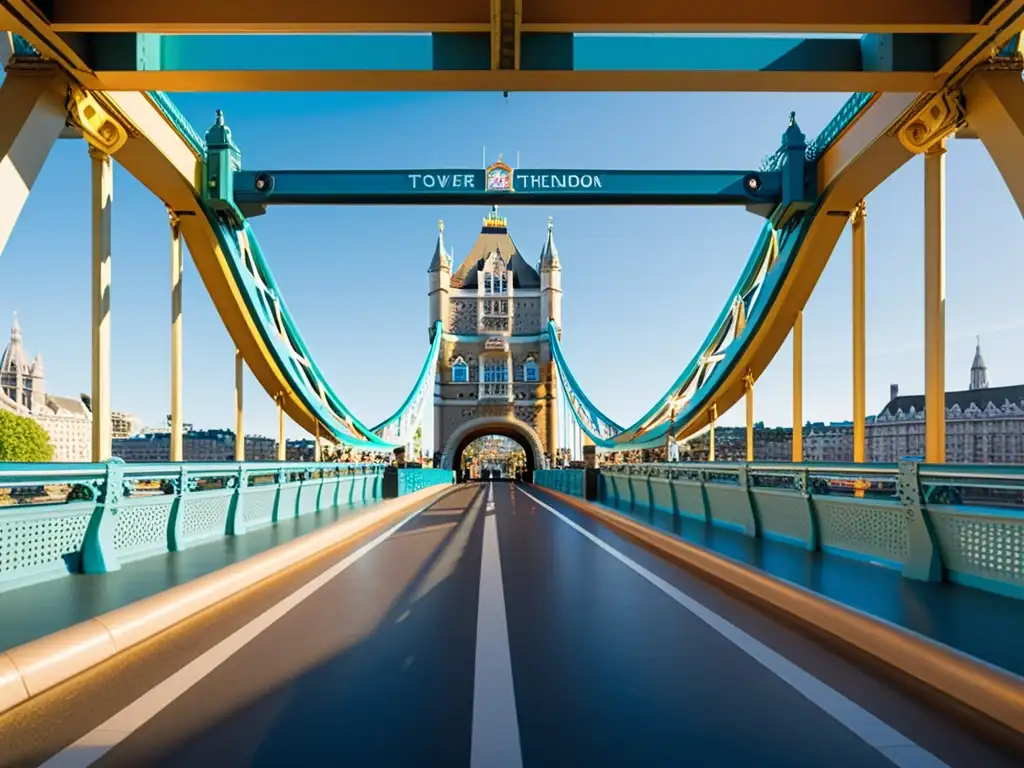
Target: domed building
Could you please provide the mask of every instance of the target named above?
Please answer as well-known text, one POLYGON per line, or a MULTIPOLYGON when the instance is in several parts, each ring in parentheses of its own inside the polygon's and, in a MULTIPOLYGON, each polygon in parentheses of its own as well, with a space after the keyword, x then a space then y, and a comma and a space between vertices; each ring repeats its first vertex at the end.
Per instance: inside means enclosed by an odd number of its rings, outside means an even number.
MULTIPOLYGON (((0 409, 35 419, 49 434, 54 451, 52 461, 57 462, 88 462, 91 458, 92 415, 88 405, 80 397, 65 397, 46 394, 45 372, 41 354, 37 354, 30 364, 23 343, 21 328, 15 313, 9 342, 0 359, 0 409)), ((127 414, 114 413, 112 417, 115 434, 134 430, 135 419, 127 414)))
POLYGON ((492 207, 471 250, 456 268, 446 247, 442 222, 428 272, 430 333, 438 320, 443 324, 444 338, 439 359, 434 405, 434 452, 443 468, 458 468, 463 450, 476 438, 499 434, 518 442, 527 454, 527 470, 542 467, 555 454, 557 445, 557 390, 547 331, 549 320, 561 331, 561 269, 553 233, 553 222, 549 217, 546 236, 535 268, 523 257, 508 231, 507 220, 492 207))

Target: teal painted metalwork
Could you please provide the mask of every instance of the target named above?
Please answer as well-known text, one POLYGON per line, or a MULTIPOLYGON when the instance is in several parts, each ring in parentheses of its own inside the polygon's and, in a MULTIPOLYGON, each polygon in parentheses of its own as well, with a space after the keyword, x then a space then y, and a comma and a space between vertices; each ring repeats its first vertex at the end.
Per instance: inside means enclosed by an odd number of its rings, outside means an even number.
POLYGON ((817 161, 861 114, 878 94, 871 92, 863 92, 853 94, 830 121, 816 138, 807 144, 806 159, 812 163, 817 161))
POLYGON ((585 498, 585 470, 580 469, 554 470, 539 469, 533 471, 533 482, 537 485, 582 498, 585 498))
POLYGON ((165 117, 173 128, 182 136, 201 160, 205 161, 207 153, 206 143, 197 131, 184 116, 166 93, 157 91, 153 91, 146 94, 151 101, 165 117))
MULTIPOLYGON (((479 169, 415 169, 362 171, 340 170, 251 170, 234 173, 232 198, 240 210, 249 213, 276 204, 478 204, 528 205, 540 202, 550 205, 610 205, 644 203, 655 205, 760 205, 768 214, 784 199, 782 167, 771 171, 743 170, 688 170, 510 169, 511 180, 503 176, 509 187, 489 188, 486 171, 479 169)), ((801 144, 799 160, 800 189, 790 192, 800 199, 816 196, 816 189, 804 190, 803 148, 801 144)), ((223 190, 219 196, 230 198, 223 190)))
POLYGON ((397 411, 380 423, 372 428, 373 433, 386 441, 396 443, 401 439, 413 440, 414 424, 418 424, 429 393, 432 394, 435 383, 437 364, 444 336, 443 322, 437 321, 431 332, 432 342, 426 360, 410 393, 397 411))
MULTIPOLYGON (((477 71, 490 69, 488 33, 438 33, 374 34, 347 33, 290 35, 284 34, 221 35, 132 33, 106 34, 101 43, 86 32, 80 47, 86 64, 95 70, 184 72, 263 71, 271 61, 276 71, 371 71, 384 72, 477 71)), ((578 34, 522 32, 519 68, 529 71, 591 71, 610 72, 643 71, 853 72, 934 69, 936 62, 923 60, 921 56, 878 56, 859 38, 744 37, 646 34, 578 34)))
MULTIPOLYGON (((928 465, 911 462, 883 464, 685 463, 629 464, 601 468, 601 502, 654 524, 658 515, 678 516, 815 551, 848 557, 899 570, 907 578, 932 581, 947 580, 1024 600, 1024 467, 928 465)), ((580 496, 568 487, 583 470, 539 470, 534 473, 534 484, 580 496)))
POLYGON ((243 535, 247 531, 285 519, 341 505, 375 502, 382 498, 383 465, 244 463, 130 464, 114 459, 103 464, 0 464, 0 591, 71 573, 103 573, 118 570, 123 562, 179 550, 217 537, 243 535))
POLYGON ((405 468, 387 467, 382 477, 382 493, 384 498, 391 498, 408 494, 431 487, 439 485, 450 485, 455 483, 455 474, 453 470, 411 467, 405 468))

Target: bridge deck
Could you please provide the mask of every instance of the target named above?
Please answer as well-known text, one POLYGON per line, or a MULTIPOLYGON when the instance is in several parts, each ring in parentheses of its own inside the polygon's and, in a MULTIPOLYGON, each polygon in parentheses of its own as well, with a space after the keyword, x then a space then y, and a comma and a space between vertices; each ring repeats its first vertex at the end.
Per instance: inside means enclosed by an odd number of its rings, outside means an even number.
POLYGON ((806 551, 794 546, 766 539, 755 539, 738 532, 708 525, 688 518, 677 518, 679 528, 674 531, 672 515, 658 512, 653 515, 631 512, 623 508, 617 510, 694 543, 859 610, 901 626, 1019 675, 1024 675, 1024 606, 1023 601, 947 582, 931 583, 906 579, 895 569, 836 555, 806 551))
POLYGON ((354 542, 350 547, 315 560, 199 621, 190 622, 0 717, 0 751, 15 764, 35 764, 60 751, 52 765, 216 765, 391 766, 692 765, 869 768, 897 765, 1002 768, 1016 763, 961 725, 775 621, 625 540, 557 501, 546 507, 530 490, 497 483, 459 488, 393 532, 354 542))
POLYGON ((65 628, 202 576, 291 540, 337 520, 346 513, 364 508, 369 504, 355 503, 325 509, 315 514, 304 515, 252 530, 239 537, 221 537, 191 547, 180 552, 160 554, 127 563, 118 571, 106 574, 75 575, 50 580, 0 593, 0 650, 5 650, 65 628))

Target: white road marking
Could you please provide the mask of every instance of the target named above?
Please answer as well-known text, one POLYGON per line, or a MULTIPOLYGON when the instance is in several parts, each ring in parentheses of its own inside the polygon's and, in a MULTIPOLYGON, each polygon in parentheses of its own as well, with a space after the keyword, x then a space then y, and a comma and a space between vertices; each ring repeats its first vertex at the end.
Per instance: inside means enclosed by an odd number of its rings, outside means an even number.
POLYGON ((486 505, 486 511, 490 512, 495 509, 495 504, 493 498, 493 482, 488 482, 488 493, 486 505))
POLYGON ((41 768, 83 768, 92 764, 123 741, 274 623, 376 547, 426 509, 437 501, 433 500, 420 508, 313 579, 151 689, 112 717, 42 764, 41 768))
MULTIPOLYGON (((478 610, 477 639, 475 663, 471 752, 471 768, 522 768, 522 758, 513 680, 497 530, 496 514, 485 516, 478 610)), ((493 486, 489 486, 487 509, 493 510, 493 486)))
POLYGON ((561 521, 578 532, 661 591, 793 688, 900 768, 950 768, 945 763, 854 702, 667 582, 649 571, 527 491, 522 492, 561 521))

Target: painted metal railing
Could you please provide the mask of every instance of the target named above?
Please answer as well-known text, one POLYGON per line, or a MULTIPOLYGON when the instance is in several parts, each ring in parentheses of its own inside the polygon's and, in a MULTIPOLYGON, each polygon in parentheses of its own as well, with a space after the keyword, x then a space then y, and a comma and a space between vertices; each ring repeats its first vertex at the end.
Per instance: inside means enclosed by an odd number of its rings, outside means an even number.
POLYGON ((407 495, 432 486, 453 484, 455 480, 454 471, 450 470, 430 468, 407 468, 397 469, 388 467, 385 471, 384 478, 384 496, 387 497, 407 495))
MULTIPOLYGON (((883 464, 685 463, 604 466, 600 472, 600 501, 659 527, 678 532, 678 522, 684 518, 804 548, 853 558, 900 570, 906 577, 927 580, 947 580, 1024 600, 1024 467, 920 464, 916 462, 883 464)), ((559 490, 578 481, 568 475, 580 470, 535 472, 535 484, 559 490)))
MULTIPOLYGON (((119 569, 123 563, 184 548, 221 537, 242 535, 247 531, 332 507, 376 502, 383 497, 383 465, 359 464, 268 463, 194 463, 126 464, 117 459, 98 464, 0 464, 0 591, 62 575, 77 573, 103 573, 119 569)), ((400 470, 410 478, 399 487, 402 494, 447 481, 424 470, 400 470)))
POLYGON ((533 471, 533 483, 537 485, 581 498, 585 497, 585 480, 586 470, 578 469, 542 469, 533 471))

